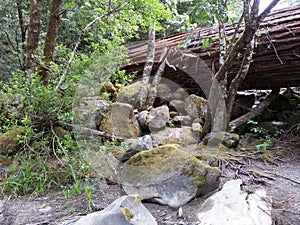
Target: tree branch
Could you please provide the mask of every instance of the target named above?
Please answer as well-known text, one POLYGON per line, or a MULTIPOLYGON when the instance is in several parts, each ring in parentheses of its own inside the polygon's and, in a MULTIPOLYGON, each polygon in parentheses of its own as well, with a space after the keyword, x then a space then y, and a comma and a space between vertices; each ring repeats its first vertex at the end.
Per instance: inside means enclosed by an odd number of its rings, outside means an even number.
POLYGON ((237 92, 240 85, 245 78, 247 74, 252 60, 254 45, 254 38, 247 46, 246 52, 244 54, 243 60, 240 66, 239 72, 238 73, 232 81, 229 88, 227 100, 226 98, 226 114, 227 114, 226 118, 226 122, 229 122, 230 120, 231 115, 234 102, 236 95, 237 92))
POLYGON ((71 54, 71 56, 68 61, 65 69, 57 85, 56 86, 56 90, 58 90, 59 89, 67 74, 68 73, 72 63, 75 55, 80 44, 88 29, 95 23, 105 17, 109 15, 117 13, 123 10, 123 7, 128 3, 124 3, 123 5, 118 6, 102 15, 94 19, 94 20, 87 24, 87 25, 81 32, 75 45, 71 54))
POLYGON ((78 125, 66 123, 61 121, 58 121, 57 123, 58 125, 63 127, 69 130, 78 129, 76 130, 84 131, 88 132, 94 135, 103 137, 111 139, 115 139, 119 141, 124 141, 125 139, 121 137, 115 135, 100 131, 85 127, 82 127, 78 125))

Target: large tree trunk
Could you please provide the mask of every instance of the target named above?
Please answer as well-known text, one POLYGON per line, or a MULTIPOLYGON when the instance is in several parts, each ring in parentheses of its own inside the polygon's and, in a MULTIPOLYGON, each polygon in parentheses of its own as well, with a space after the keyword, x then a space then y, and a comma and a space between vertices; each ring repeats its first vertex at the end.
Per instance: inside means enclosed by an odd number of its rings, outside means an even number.
POLYGON ((29 23, 27 39, 26 53, 25 68, 27 70, 34 68, 37 64, 34 58, 37 54, 38 45, 39 41, 40 33, 41 22, 42 4, 42 0, 31 0, 30 3, 30 8, 29 23))
MULTIPOLYGON (((300 86, 300 5, 278 10, 271 13, 264 20, 261 24, 255 38, 255 45, 253 59, 246 77, 244 81, 243 80, 238 90, 257 89, 270 89, 278 87, 294 87, 300 86)), ((195 54, 213 70, 217 71, 219 68, 219 41, 216 37, 219 31, 217 26, 207 27, 195 31, 194 39, 189 46, 189 50, 195 54), (204 48, 199 43, 200 39, 204 39, 210 37, 214 40, 208 48, 204 48)), ((201 90, 195 81, 178 67, 176 71, 167 66, 163 77, 176 82, 191 92, 200 94, 201 90)), ((124 67, 129 73, 137 71, 141 74, 146 56, 147 49, 147 45, 131 45, 129 49, 129 55, 133 63, 124 67)), ((178 43, 184 41, 189 37, 190 33, 183 33, 161 39, 156 41, 156 55, 160 55, 164 48, 168 46, 178 46, 178 43)), ((238 72, 240 68, 242 57, 238 57, 228 72, 228 83, 230 83, 238 72)), ((225 29, 227 34, 232 36, 238 23, 238 22, 233 25, 225 24, 225 29)))
POLYGON ((62 12, 62 8, 63 0, 53 0, 52 3, 51 13, 49 21, 47 33, 45 42, 44 46, 44 50, 45 64, 42 69, 41 73, 43 82, 45 86, 48 86, 50 78, 50 76, 49 76, 51 64, 54 60, 54 55, 57 37, 58 36, 60 21, 60 16, 62 12))

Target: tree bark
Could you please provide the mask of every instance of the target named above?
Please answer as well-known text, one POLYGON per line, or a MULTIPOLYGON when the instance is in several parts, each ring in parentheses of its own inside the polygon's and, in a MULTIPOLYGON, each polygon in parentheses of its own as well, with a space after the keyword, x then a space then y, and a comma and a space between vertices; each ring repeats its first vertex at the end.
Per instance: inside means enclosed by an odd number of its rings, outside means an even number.
POLYGON ((34 58, 38 53, 37 51, 39 42, 40 32, 41 22, 42 4, 42 0, 31 0, 30 3, 29 28, 28 26, 27 42, 26 51, 25 68, 26 70, 30 70, 34 68, 37 64, 34 59, 34 58))
POLYGON ((50 16, 47 33, 45 42, 44 47, 44 55, 45 65, 42 67, 41 72, 42 79, 45 86, 48 86, 50 78, 50 76, 49 76, 51 64, 54 60, 54 55, 57 37, 58 36, 60 21, 60 17, 62 12, 62 8, 63 0, 52 0, 52 5, 51 9, 50 16))
POLYGON ((146 108, 146 103, 148 94, 150 77, 151 74, 154 61, 155 53, 155 30, 150 30, 149 33, 148 48, 147 52, 147 56, 144 68, 142 77, 141 86, 138 97, 138 101, 137 108, 140 112, 146 108))
POLYGON ((158 90, 158 86, 161 80, 161 78, 165 70, 166 64, 166 58, 170 49, 171 48, 167 48, 161 57, 160 62, 161 63, 159 66, 157 71, 156 72, 151 85, 150 90, 148 95, 146 104, 147 108, 153 106, 154 103, 157 96, 158 90))
MULTIPOLYGON (((26 39, 26 34, 27 28, 24 21, 24 18, 22 6, 22 0, 17 0, 16 5, 17 3, 18 14, 19 24, 21 36, 21 47, 24 54, 26 51, 25 45, 26 39)), ((25 60, 25 57, 22 57, 22 61, 20 63, 20 68, 23 70, 25 70, 24 64, 25 60)))

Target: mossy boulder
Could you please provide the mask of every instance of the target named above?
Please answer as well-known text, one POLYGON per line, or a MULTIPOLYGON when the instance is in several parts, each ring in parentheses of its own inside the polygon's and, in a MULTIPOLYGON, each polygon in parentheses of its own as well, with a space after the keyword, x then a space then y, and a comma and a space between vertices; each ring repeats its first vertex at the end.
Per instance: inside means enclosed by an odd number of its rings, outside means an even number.
POLYGON ((0 153, 5 155, 13 153, 17 151, 19 146, 20 136, 21 135, 25 132, 25 127, 19 127, 15 128, 6 132, 7 133, 0 134, 0 153))
POLYGON ((85 97, 80 99, 80 101, 74 103, 73 108, 73 121, 75 124, 93 129, 98 129, 104 116, 109 112, 111 108, 109 102, 105 100, 103 100, 98 97, 85 97))
POLYGON ((146 200, 168 205, 172 207, 179 207, 185 204, 195 197, 200 195, 204 195, 216 189, 219 185, 219 180, 221 173, 218 168, 208 166, 205 162, 199 160, 195 157, 185 151, 178 144, 167 144, 147 151, 143 151, 133 156, 124 164, 123 169, 122 184, 124 189, 127 194, 139 194, 142 200, 146 200))

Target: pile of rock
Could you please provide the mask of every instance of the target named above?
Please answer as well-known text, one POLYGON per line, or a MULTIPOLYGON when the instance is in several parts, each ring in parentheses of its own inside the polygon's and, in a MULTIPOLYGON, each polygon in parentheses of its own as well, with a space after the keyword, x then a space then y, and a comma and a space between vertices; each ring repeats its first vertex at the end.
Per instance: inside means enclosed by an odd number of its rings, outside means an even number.
MULTIPOLYGON (((202 131, 203 121, 208 109, 208 103, 206 99, 193 94, 189 95, 180 87, 173 91, 165 84, 160 84, 158 90, 158 98, 160 102, 153 107, 139 112, 134 107, 138 97, 141 83, 138 81, 119 90, 114 102, 110 102, 99 97, 82 97, 78 104, 74 105, 74 123, 120 137, 125 140, 125 147, 118 151, 114 149, 113 154, 117 161, 114 165, 116 174, 115 179, 120 183, 127 194, 139 194, 141 199, 168 205, 172 207, 179 207, 185 204, 197 196, 203 196, 219 187, 221 172, 218 168, 209 166, 207 162, 195 157, 195 153, 199 152, 199 137, 202 131)), ((239 140, 238 135, 221 132, 215 132, 206 138, 205 144, 218 148, 220 144, 230 147, 237 147, 239 140)), ((105 163, 112 160, 105 156, 105 163)), ((93 154, 93 160, 97 157, 93 154)))

